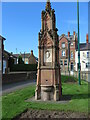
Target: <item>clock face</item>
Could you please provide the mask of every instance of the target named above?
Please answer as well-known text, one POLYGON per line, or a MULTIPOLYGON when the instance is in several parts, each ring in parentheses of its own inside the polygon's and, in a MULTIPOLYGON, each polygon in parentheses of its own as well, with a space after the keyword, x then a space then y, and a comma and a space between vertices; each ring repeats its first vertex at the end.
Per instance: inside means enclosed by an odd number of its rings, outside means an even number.
POLYGON ((45 56, 46 54, 46 58, 47 60, 50 56, 50 52, 48 51, 46 51, 45 56))

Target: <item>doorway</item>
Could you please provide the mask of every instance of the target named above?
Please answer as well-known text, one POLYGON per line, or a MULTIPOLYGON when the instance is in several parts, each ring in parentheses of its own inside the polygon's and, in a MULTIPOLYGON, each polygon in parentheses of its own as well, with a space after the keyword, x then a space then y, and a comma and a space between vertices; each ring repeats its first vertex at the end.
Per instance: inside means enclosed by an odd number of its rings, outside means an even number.
POLYGON ((72 72, 74 67, 73 62, 71 62, 71 70, 72 72))

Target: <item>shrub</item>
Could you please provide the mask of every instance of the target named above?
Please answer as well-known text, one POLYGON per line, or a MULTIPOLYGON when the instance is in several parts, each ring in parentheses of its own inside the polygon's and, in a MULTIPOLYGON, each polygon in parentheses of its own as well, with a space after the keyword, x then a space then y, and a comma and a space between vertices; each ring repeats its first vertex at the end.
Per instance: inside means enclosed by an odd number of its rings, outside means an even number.
POLYGON ((36 71, 37 69, 37 64, 15 64, 17 65, 12 65, 11 69, 9 70, 13 72, 16 71, 36 71))

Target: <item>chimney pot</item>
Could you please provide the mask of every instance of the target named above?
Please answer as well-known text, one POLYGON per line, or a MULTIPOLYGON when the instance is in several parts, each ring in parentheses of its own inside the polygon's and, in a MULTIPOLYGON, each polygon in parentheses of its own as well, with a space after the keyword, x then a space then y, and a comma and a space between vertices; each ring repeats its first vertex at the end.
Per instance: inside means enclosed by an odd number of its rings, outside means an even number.
POLYGON ((88 34, 86 34, 86 43, 90 42, 88 40, 88 34))
POLYGON ((70 32, 68 32, 68 37, 70 37, 70 32))
POLYGON ((73 35, 75 35, 75 31, 74 30, 73 35))

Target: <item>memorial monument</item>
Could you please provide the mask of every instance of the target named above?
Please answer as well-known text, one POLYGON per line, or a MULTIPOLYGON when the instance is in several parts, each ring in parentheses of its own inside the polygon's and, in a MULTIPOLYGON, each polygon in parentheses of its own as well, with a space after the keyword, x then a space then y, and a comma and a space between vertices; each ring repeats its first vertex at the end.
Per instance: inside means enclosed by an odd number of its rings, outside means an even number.
POLYGON ((60 72, 59 55, 59 37, 57 33, 58 29, 56 28, 56 24, 55 13, 54 9, 51 8, 51 4, 49 0, 47 0, 46 7, 45 11, 42 11, 41 15, 42 15, 41 19, 42 23, 42 27, 39 33, 38 38, 38 43, 39 43, 38 47, 39 51, 38 64, 37 81, 37 83, 35 93, 35 98, 36 100, 40 99, 44 101, 51 100, 57 101, 60 100, 61 92, 61 76, 60 72))

